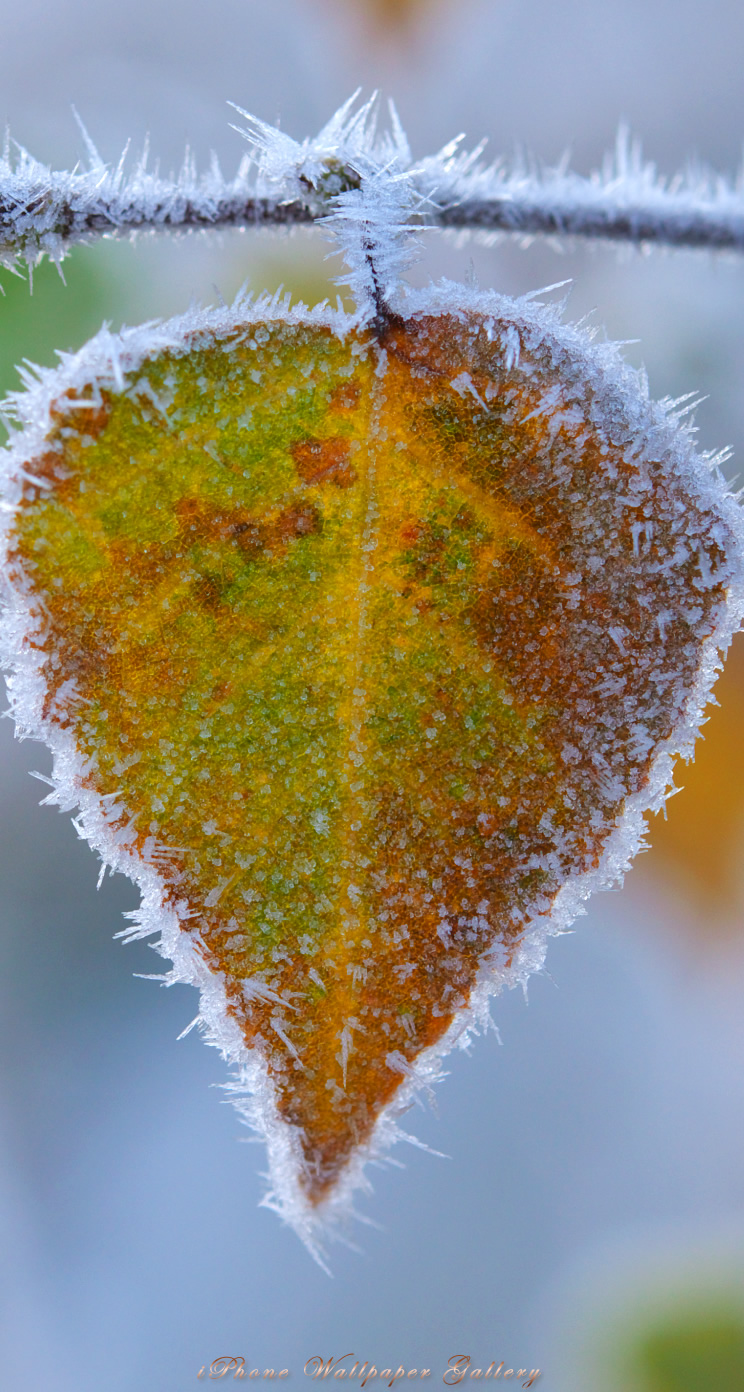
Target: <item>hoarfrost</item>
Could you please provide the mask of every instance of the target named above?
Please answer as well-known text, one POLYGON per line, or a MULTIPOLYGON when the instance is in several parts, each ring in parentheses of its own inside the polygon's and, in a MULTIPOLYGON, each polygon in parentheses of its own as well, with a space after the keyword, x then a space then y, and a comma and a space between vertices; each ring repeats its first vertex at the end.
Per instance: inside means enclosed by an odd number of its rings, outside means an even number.
POLYGON ((430 226, 491 238, 502 235, 592 238, 626 243, 744 250, 744 181, 741 173, 732 179, 696 166, 672 177, 661 176, 624 127, 620 129, 613 153, 588 177, 569 171, 565 161, 543 170, 530 163, 483 162, 483 143, 468 153, 459 137, 414 164, 400 121, 391 105, 389 130, 379 133, 375 98, 354 111, 355 93, 312 140, 296 141, 237 108, 247 125, 240 128, 252 144, 232 179, 225 178, 216 157, 201 175, 188 152, 178 174, 166 179, 151 167, 147 148, 128 171, 126 149, 116 165, 105 164, 85 131, 88 169, 55 172, 6 137, 0 164, 0 263, 13 267, 20 261, 32 267, 46 254, 59 265, 71 246, 106 236, 131 236, 144 231, 186 232, 210 228, 307 225, 328 217, 332 203, 382 171, 387 177, 377 190, 380 198, 390 200, 389 226, 430 226), (406 175, 407 200, 400 201, 390 175, 406 175))

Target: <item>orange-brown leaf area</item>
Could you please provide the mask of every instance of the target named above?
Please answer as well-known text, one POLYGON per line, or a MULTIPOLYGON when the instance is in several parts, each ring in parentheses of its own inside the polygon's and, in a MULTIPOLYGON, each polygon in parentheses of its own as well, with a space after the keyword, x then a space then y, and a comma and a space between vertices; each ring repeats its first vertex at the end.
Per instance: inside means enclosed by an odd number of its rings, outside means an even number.
POLYGON ((664 460, 640 459, 620 412, 611 437, 599 425, 591 388, 557 347, 506 347, 498 326, 476 316, 442 314, 346 334, 299 322, 270 322, 148 360, 117 390, 60 401, 13 527, 12 564, 36 597, 50 720, 74 734, 89 787, 118 799, 144 861, 171 850, 158 864, 171 900, 187 901, 193 915, 184 925, 210 968, 224 977, 230 1008, 248 1046, 258 1045, 274 1083, 279 1112, 302 1136, 304 1190, 312 1204, 324 1199, 421 1052, 438 1041, 469 998, 485 953, 508 959, 527 921, 547 912, 566 879, 596 866, 628 796, 644 787, 655 750, 675 727, 721 605, 722 523, 700 510, 664 460))

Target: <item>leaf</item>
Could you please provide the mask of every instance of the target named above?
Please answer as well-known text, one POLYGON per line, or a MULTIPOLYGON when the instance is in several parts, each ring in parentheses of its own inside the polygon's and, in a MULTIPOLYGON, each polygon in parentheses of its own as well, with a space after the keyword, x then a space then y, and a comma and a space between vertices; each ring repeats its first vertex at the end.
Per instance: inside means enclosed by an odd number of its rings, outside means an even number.
POLYGON ((9 455, 7 563, 12 594, 4 644, 15 669, 11 695, 20 724, 51 743, 60 803, 81 805, 84 831, 109 863, 135 877, 144 893, 141 933, 158 931, 177 978, 201 986, 201 1024, 239 1069, 236 1090, 243 1113, 269 1137, 275 1202, 311 1241, 318 1221, 343 1207, 367 1157, 390 1142, 414 1087, 436 1076, 442 1052, 485 1018, 488 992, 525 977, 542 959, 547 934, 566 927, 591 889, 618 879, 641 838, 644 809, 662 804, 676 750, 689 751, 719 656, 742 612, 741 515, 667 408, 644 401, 634 374, 543 308, 449 286, 415 293, 372 322, 273 301, 191 316, 160 329, 101 336, 15 405, 27 424, 9 455))

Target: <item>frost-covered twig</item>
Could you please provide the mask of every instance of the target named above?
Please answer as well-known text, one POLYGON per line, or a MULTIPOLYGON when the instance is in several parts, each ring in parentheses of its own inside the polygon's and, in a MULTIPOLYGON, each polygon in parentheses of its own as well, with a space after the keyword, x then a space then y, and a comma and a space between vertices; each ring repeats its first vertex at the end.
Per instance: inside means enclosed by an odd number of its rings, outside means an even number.
POLYGON ((251 160, 245 157, 234 179, 225 180, 215 161, 207 174, 198 177, 190 160, 176 179, 164 179, 148 172, 143 158, 130 175, 125 175, 123 158, 115 168, 94 165, 87 171, 53 172, 21 150, 14 166, 6 157, 0 164, 0 262, 10 266, 21 260, 33 265, 46 255, 59 263, 73 245, 105 237, 131 235, 141 231, 167 230, 184 232, 199 229, 259 226, 283 226, 314 221, 314 213, 302 200, 288 201, 258 197, 250 183, 251 160))
POLYGON ((13 160, 8 140, 0 164, 0 261, 10 265, 20 260, 33 264, 46 254, 59 262, 73 244, 145 231, 243 227, 283 227, 314 223, 326 217, 337 194, 355 186, 372 171, 404 177, 419 198, 413 224, 487 235, 579 237, 628 244, 744 251, 744 183, 697 169, 667 180, 642 158, 640 147, 621 129, 614 153, 588 178, 569 171, 564 165, 551 169, 482 162, 482 146, 470 153, 461 150, 461 137, 415 165, 396 114, 391 110, 391 131, 379 137, 374 99, 353 113, 353 97, 314 139, 299 143, 270 129, 249 117, 248 137, 252 146, 232 180, 224 179, 216 160, 201 177, 188 156, 179 175, 166 180, 148 169, 146 153, 127 174, 124 156, 115 167, 106 166, 85 132, 89 169, 55 173, 20 148, 13 160))
POLYGON ((480 232, 507 232, 527 237, 540 235, 594 239, 636 245, 744 251, 744 170, 733 181, 704 168, 692 168, 669 179, 659 174, 654 163, 644 160, 640 143, 632 139, 626 127, 620 127, 613 153, 608 154, 599 170, 586 177, 570 171, 565 161, 555 168, 541 169, 525 163, 509 168, 502 160, 487 168, 479 161, 480 149, 471 154, 459 153, 454 142, 431 161, 424 161, 423 169, 435 182, 439 174, 437 226, 480 232))

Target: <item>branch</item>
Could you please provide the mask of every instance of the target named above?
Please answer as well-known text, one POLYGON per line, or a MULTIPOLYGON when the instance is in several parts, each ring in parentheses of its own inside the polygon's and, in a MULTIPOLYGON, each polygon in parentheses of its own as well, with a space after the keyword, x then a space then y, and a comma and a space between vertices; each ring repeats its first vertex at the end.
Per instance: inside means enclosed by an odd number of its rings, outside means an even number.
POLYGON ((607 241, 638 246, 659 246, 744 252, 744 172, 732 181, 705 168, 691 168, 669 179, 659 175, 654 164, 643 159, 640 142, 632 141, 626 128, 620 128, 613 153, 605 157, 601 169, 585 177, 570 171, 564 163, 551 170, 522 164, 510 169, 501 161, 487 168, 478 163, 479 153, 459 154, 452 145, 432 162, 450 163, 450 174, 441 181, 437 226, 487 233, 510 233, 525 237, 541 236, 607 241))
POLYGON ((418 206, 411 216, 411 226, 458 230, 489 238, 502 234, 602 240, 622 244, 744 251, 744 183, 699 169, 665 180, 621 129, 615 150, 598 171, 585 178, 562 167, 544 170, 527 166, 483 165, 480 148, 468 155, 455 140, 436 155, 413 165, 403 131, 393 111, 392 132, 378 139, 373 101, 352 115, 349 101, 314 140, 299 143, 248 116, 246 135, 252 146, 232 180, 225 180, 214 157, 209 172, 200 176, 188 157, 178 177, 165 179, 147 169, 147 154, 125 175, 124 156, 115 168, 105 165, 84 131, 90 162, 87 171, 53 172, 20 148, 13 164, 7 144, 0 166, 0 262, 10 266, 21 260, 33 265, 46 254, 59 263, 73 244, 141 232, 311 225, 332 215, 337 198, 373 173, 408 182, 418 206))
POLYGON ((509 233, 528 238, 539 236, 599 240, 642 247, 664 247, 744 252, 744 199, 738 199, 738 206, 724 209, 716 206, 676 206, 676 201, 671 195, 652 204, 637 203, 619 204, 610 197, 587 199, 583 206, 572 200, 571 193, 594 192, 590 181, 573 179, 574 188, 557 186, 549 190, 538 185, 534 191, 490 199, 466 200, 442 207, 433 225, 477 233, 509 233))
POLYGON ((114 170, 95 167, 83 172, 53 172, 22 151, 14 168, 7 159, 0 162, 0 263, 13 267, 18 260, 34 265, 46 255, 59 263, 74 244, 89 243, 104 237, 119 237, 160 230, 182 232, 212 228, 298 225, 314 222, 314 211, 301 200, 286 200, 258 196, 248 176, 252 161, 245 159, 233 181, 225 180, 216 164, 200 179, 189 162, 177 178, 165 179, 148 172, 144 161, 126 178, 121 162, 114 170))

